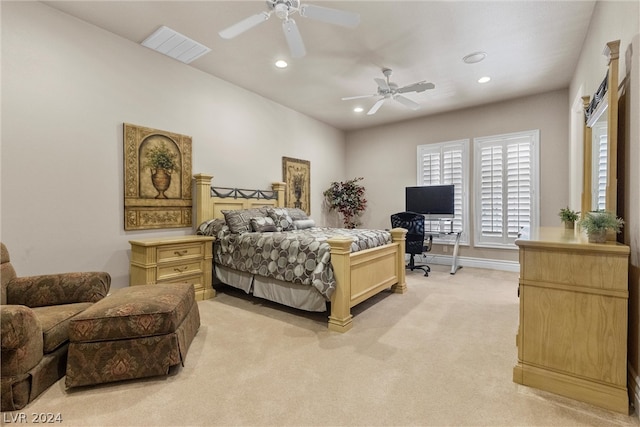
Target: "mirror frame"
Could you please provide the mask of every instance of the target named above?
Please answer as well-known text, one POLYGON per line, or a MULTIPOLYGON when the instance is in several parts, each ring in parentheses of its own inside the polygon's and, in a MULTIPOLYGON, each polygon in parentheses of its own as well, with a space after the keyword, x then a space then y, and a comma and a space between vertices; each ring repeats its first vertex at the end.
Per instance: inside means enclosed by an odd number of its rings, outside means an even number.
POLYGON ((600 114, 607 114, 607 177, 605 210, 615 213, 617 212, 617 161, 618 101, 618 64, 620 39, 606 44, 603 54, 608 57, 608 70, 606 78, 601 87, 606 84, 606 92, 603 97, 600 90, 594 94, 594 100, 590 102, 590 96, 582 97, 585 116, 583 152, 583 188, 581 210, 583 216, 592 209, 592 131, 591 127, 597 120, 600 114), (605 107, 606 111, 602 111, 605 107))

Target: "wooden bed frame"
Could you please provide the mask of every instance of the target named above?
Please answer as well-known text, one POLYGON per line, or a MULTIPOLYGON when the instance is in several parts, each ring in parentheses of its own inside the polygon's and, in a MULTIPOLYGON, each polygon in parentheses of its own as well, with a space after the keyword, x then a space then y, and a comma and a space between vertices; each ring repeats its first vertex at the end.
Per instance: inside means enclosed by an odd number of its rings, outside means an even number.
MULTIPOLYGON (((351 308, 384 290, 389 288, 396 293, 405 293, 407 289, 405 278, 405 242, 406 230, 401 228, 391 229, 392 243, 379 247, 351 253, 351 238, 337 237, 328 240, 331 250, 331 261, 336 281, 336 288, 331 298, 331 311, 328 322, 328 329, 339 332, 347 332, 352 326, 351 308)), ((207 220, 215 218, 223 218, 222 210, 244 209, 262 207, 280 207, 284 206, 285 183, 280 182, 272 183, 272 191, 225 189, 221 192, 214 192, 211 185, 212 175, 196 174, 194 178, 195 182, 195 227, 207 220)))

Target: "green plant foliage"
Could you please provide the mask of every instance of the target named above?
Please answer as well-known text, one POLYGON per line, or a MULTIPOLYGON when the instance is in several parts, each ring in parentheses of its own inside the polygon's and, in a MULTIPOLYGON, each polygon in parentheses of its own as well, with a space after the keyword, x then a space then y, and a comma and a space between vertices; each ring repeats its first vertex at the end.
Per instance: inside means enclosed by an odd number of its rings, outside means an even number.
POLYGON ((366 209, 367 201, 364 197, 365 188, 357 183, 365 178, 360 177, 344 182, 332 182, 330 187, 323 193, 329 206, 330 210, 338 210, 343 216, 343 222, 346 228, 355 228, 359 223, 356 218, 366 209))
POLYGON ((579 212, 574 211, 572 210, 567 206, 566 208, 562 208, 558 214, 562 221, 565 222, 574 222, 578 220, 579 218, 579 212))
POLYGON ((596 211, 587 213, 579 223, 580 226, 589 234, 595 233, 604 230, 612 230, 617 233, 620 233, 624 222, 622 218, 616 217, 614 213, 607 211, 596 211))
POLYGON ((159 169, 163 169, 170 173, 179 170, 179 167, 177 159, 177 154, 171 152, 166 146, 164 141, 148 150, 146 154, 146 161, 144 166, 154 170, 159 169))

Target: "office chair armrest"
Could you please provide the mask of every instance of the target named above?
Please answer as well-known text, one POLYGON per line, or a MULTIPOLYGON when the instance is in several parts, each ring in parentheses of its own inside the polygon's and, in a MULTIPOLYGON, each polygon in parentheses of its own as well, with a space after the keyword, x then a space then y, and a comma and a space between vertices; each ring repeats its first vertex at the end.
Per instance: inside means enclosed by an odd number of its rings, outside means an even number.
POLYGON ((429 234, 428 237, 427 242, 428 242, 426 246, 424 248, 424 252, 428 252, 431 251, 433 243, 433 235, 429 234))

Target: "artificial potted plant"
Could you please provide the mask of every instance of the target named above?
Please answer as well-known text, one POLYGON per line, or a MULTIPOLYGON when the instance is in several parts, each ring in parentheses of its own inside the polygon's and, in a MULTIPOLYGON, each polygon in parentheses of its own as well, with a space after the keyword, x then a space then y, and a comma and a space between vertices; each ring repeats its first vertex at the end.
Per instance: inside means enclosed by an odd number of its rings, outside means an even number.
POLYGON ((355 228, 359 224, 357 217, 366 209, 367 201, 364 197, 365 188, 357 183, 364 179, 360 177, 344 182, 332 182, 330 187, 324 191, 324 195, 330 210, 338 210, 343 216, 343 221, 345 228, 355 228))
POLYGON ((579 224, 587 233, 589 242, 594 243, 604 243, 606 240, 606 235, 609 230, 619 234, 624 223, 622 218, 617 217, 614 213, 607 211, 594 211, 586 214, 579 224))
POLYGON ((165 199, 167 198, 164 192, 169 188, 171 181, 171 174, 175 171, 179 169, 177 154, 171 152, 166 146, 164 141, 148 150, 145 157, 146 161, 144 166, 150 168, 152 184, 158 192, 157 199, 165 199))
POLYGON ((574 211, 567 206, 566 208, 561 208, 558 214, 564 224, 566 229, 573 229, 576 221, 579 219, 579 212, 574 211))

